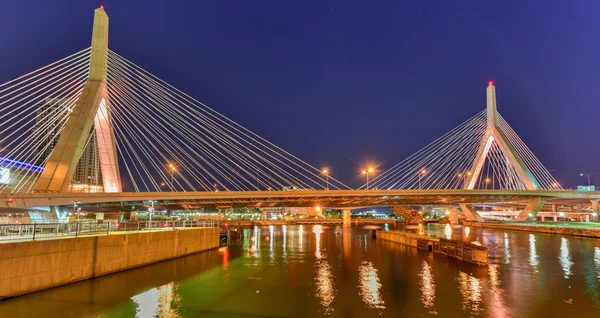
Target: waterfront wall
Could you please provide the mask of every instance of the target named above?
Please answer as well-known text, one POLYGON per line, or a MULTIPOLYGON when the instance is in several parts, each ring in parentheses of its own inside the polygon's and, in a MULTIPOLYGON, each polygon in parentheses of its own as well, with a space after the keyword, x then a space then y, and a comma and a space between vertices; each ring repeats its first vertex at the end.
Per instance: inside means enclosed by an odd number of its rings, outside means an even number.
POLYGON ((417 248, 427 250, 453 258, 480 265, 488 265, 488 248, 456 240, 449 240, 420 235, 399 231, 377 231, 376 236, 379 239, 387 240, 417 248))
POLYGON ((219 247, 219 228, 194 228, 188 229, 122 234, 122 233, 108 235, 8 243, 0 244, 0 294, 0 299, 24 294, 59 286, 137 267, 183 256, 219 247))
POLYGON ((600 229, 584 228, 563 227, 552 225, 545 226, 543 225, 508 224, 504 223, 490 223, 482 222, 464 221, 463 225, 465 226, 487 228, 493 229, 510 230, 542 233, 551 234, 567 235, 589 237, 596 238, 600 238, 600 229))

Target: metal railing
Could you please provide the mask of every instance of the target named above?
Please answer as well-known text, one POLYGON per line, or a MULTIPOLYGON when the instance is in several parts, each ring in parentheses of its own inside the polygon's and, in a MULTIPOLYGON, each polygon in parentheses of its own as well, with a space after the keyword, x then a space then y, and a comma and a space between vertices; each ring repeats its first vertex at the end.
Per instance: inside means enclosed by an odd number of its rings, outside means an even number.
POLYGON ((102 223, 96 222, 47 223, 21 224, 0 224, 0 241, 21 240, 34 240, 67 237, 74 237, 94 235, 107 235, 121 233, 137 233, 145 231, 175 230, 185 228, 217 227, 219 223, 215 220, 181 221, 161 221, 119 222, 110 220, 102 223))

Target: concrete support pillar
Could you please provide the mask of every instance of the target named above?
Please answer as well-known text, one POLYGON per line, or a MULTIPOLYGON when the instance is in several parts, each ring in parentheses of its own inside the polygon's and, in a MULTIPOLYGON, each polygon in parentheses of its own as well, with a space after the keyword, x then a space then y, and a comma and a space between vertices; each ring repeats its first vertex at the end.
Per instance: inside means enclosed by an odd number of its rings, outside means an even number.
POLYGON ((598 221, 599 217, 599 206, 600 200, 598 199, 593 199, 595 200, 591 200, 592 212, 593 219, 594 221, 598 221))
POLYGON ((545 198, 536 198, 532 200, 526 205, 518 216, 517 219, 518 222, 525 222, 531 217, 532 220, 535 220, 537 215, 544 205, 544 204, 546 200, 545 198))
POLYGON ((344 210, 343 211, 343 225, 350 225, 351 223, 351 210, 347 209, 346 209, 344 210))
POLYGON ((552 209, 552 212, 558 212, 558 209, 557 204, 553 204, 551 205, 552 209))
POLYGON ((261 212, 261 219, 262 221, 266 221, 267 219, 267 213, 266 209, 262 209, 261 212))
POLYGON ((578 206, 577 204, 577 212, 582 212, 583 211, 583 207, 580 203, 578 206))
POLYGON ((466 204, 458 204, 465 215, 468 221, 473 221, 482 222, 484 221, 482 217, 476 212, 473 206, 474 205, 466 204))
POLYGON ((448 217, 451 225, 452 224, 458 224, 458 210, 455 208, 453 208, 449 210, 449 214, 448 217))

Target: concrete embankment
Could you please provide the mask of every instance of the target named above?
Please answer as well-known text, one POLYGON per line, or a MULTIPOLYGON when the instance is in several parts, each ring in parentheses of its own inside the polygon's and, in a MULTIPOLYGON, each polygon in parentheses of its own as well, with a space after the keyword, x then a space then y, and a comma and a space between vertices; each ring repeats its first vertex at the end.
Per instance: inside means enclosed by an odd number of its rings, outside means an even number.
POLYGON ((376 236, 379 239, 388 240, 420 249, 432 251, 435 253, 445 255, 449 257, 480 265, 488 265, 488 249, 485 247, 460 241, 443 239, 420 235, 399 231, 377 231, 376 236))
POLYGON ((95 236, 9 243, 0 244, 0 299, 29 293, 96 277, 212 249, 219 247, 219 228, 195 228, 189 229, 95 236))
POLYGON ((464 221, 463 225, 465 226, 504 230, 508 230, 532 232, 551 234, 567 235, 589 237, 596 238, 600 238, 600 229, 586 228, 564 227, 553 225, 544 226, 544 225, 511 224, 503 223, 490 223, 482 222, 464 221))

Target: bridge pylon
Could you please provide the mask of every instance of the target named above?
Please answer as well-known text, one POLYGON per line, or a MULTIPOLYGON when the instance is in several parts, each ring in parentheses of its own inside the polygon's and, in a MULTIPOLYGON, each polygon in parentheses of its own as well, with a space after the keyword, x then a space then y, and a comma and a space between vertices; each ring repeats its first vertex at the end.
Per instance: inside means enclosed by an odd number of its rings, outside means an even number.
POLYGON ((471 166, 470 172, 466 177, 466 181, 464 184, 464 189, 474 189, 482 171, 490 150, 495 143, 504 155, 507 165, 513 167, 518 177, 523 183, 528 190, 535 190, 540 188, 538 182, 504 133, 500 128, 496 100, 496 89, 491 81, 487 88, 487 130, 482 140, 474 160, 471 166))
POLYGON ((74 173, 93 129, 96 135, 98 151, 98 156, 104 192, 122 192, 116 149, 115 138, 111 121, 111 114, 107 90, 108 36, 109 19, 103 7, 95 9, 92 38, 90 62, 88 79, 66 122, 65 126, 48 160, 34 189, 37 192, 69 192, 74 173))

